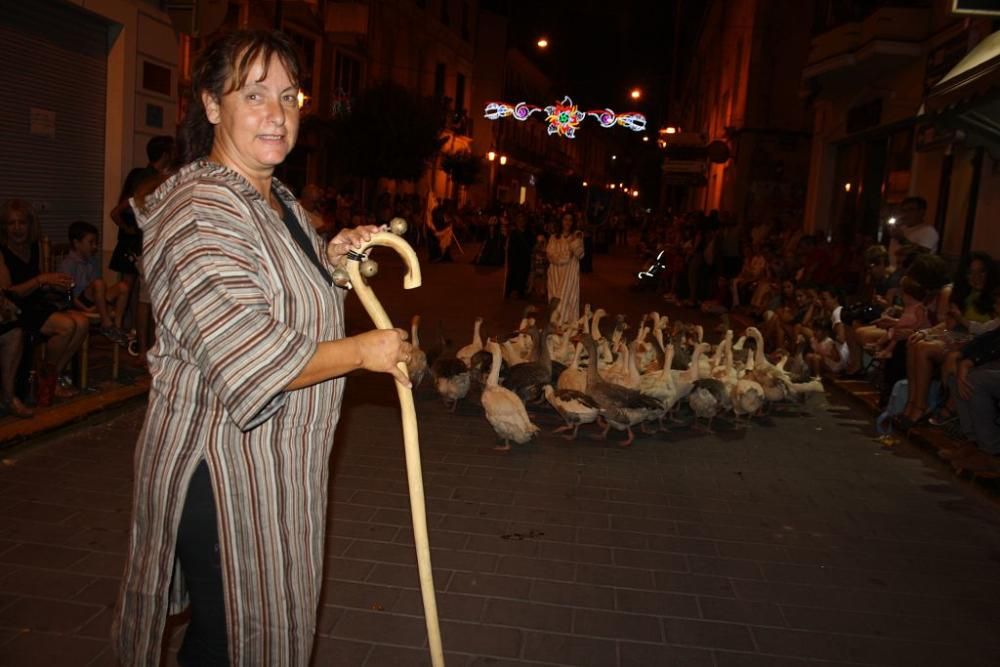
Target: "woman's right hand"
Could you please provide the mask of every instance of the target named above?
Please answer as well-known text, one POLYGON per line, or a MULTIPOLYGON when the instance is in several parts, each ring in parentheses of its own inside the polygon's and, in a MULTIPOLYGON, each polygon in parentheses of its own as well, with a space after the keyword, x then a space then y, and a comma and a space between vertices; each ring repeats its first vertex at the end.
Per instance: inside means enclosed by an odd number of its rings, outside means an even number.
POLYGON ((355 336, 361 355, 361 366, 366 370, 391 374, 398 383, 408 388, 412 386, 406 373, 398 367, 399 363, 409 363, 412 353, 412 344, 407 341, 408 333, 401 329, 390 329, 384 330, 376 329, 355 336))
POLYGON ((51 272, 47 273, 42 273, 37 276, 38 287, 47 286, 63 290, 69 290, 72 286, 73 282, 72 278, 68 274, 57 272, 51 272))

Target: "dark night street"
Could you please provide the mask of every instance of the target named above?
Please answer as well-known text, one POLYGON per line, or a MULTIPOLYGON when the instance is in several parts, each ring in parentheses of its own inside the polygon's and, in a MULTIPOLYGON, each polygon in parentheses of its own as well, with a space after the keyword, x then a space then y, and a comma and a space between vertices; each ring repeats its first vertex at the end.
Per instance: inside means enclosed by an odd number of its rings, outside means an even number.
MULTIPOLYGON (((451 415, 425 385, 417 394, 435 579, 448 665, 689 665, 723 667, 826 665, 996 665, 1000 651, 995 600, 1000 593, 1000 536, 997 505, 904 442, 891 452, 872 440, 867 412, 837 395, 819 396, 735 430, 721 425, 714 436, 683 430, 657 437, 639 437, 630 450, 600 441, 585 429, 576 444, 548 434, 559 419, 549 411, 536 413, 545 435, 505 455, 493 451, 495 438, 475 401, 466 401, 451 415)), ((131 457, 144 406, 136 404, 12 453, 0 470, 0 494, 5 499, 0 525, 0 663, 7 665, 113 665, 108 629, 124 558, 131 486, 131 457)), ((408 507, 397 403, 386 378, 362 375, 350 379, 332 475, 325 586, 314 665, 415 665, 428 663, 408 507)), ((428 322, 441 318, 454 336, 470 327, 452 309, 476 301, 491 331, 514 325, 522 304, 500 301, 500 273, 463 264, 427 266, 425 287, 405 297, 395 286, 399 274, 387 266, 373 284, 397 322, 420 311, 428 322)), ((624 289, 636 259, 600 256, 595 264, 602 280, 586 277, 582 299, 634 315, 660 304, 624 289)), ((352 297, 351 328, 367 324, 352 297)))

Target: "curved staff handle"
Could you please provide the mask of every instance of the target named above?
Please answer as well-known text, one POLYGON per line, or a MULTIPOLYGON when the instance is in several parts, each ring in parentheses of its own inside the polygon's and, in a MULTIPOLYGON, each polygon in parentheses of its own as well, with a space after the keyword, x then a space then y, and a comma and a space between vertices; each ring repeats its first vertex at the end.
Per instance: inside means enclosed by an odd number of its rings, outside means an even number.
MULTIPOLYGON (((412 390, 394 381, 400 402, 411 512, 420 583, 432 663, 433 667, 445 667, 431 564, 419 446, 417 422, 412 390)), ((403 283, 406 290, 421 286, 421 272, 415 251, 404 239, 390 232, 377 232, 363 247, 360 253, 350 253, 345 263, 350 282, 368 314, 379 329, 394 329, 390 319, 361 274, 374 277, 378 265, 363 257, 372 246, 384 246, 395 250, 403 259, 408 269, 403 283)), ((394 219, 393 229, 405 231, 405 225, 400 228, 394 219)), ((407 372, 406 364, 400 361, 399 368, 407 372)))

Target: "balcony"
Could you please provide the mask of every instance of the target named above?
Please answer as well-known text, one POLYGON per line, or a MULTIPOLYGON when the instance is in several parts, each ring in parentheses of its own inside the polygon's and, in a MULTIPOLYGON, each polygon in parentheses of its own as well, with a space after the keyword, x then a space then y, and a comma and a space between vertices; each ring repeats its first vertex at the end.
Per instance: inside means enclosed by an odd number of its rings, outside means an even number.
POLYGON ((871 81, 921 56, 923 41, 929 36, 930 22, 930 10, 925 8, 884 7, 874 11, 862 20, 845 23, 813 37, 809 58, 803 72, 803 80, 830 93, 857 86, 859 82, 871 81))

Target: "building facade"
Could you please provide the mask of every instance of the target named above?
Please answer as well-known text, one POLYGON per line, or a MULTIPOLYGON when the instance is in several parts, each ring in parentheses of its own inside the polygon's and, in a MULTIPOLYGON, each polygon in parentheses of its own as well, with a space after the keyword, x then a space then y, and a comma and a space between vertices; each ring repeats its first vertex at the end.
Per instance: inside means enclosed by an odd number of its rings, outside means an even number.
MULTIPOLYGON (((945 105, 934 106, 939 83, 992 33, 995 21, 992 17, 955 14, 950 0, 928 0, 908 3, 884 2, 824 3, 802 79, 813 113, 813 132, 805 229, 833 236, 861 233, 880 239, 899 202, 907 196, 922 196, 928 203, 927 217, 941 232, 941 254, 953 259, 975 248, 1000 254, 1000 244, 990 220, 1000 211, 998 168, 987 149, 998 146, 996 132, 978 133, 964 124, 960 111, 986 103, 983 99, 996 92, 994 83, 965 95, 958 86, 945 105)), ((995 81, 996 47, 978 58, 983 81, 995 81)))
POLYGON ((7 92, 0 101, 0 125, 8 151, 0 164, 0 201, 15 197, 30 200, 39 212, 43 233, 55 244, 67 243, 67 227, 75 220, 85 220, 101 229, 101 248, 106 262, 115 244, 117 229, 110 217, 129 169, 147 164, 144 145, 154 135, 175 133, 177 116, 178 42, 169 17, 159 9, 160 3, 135 0, 0 0, 0 83, 7 92))
POLYGON ((661 133, 660 140, 665 145, 664 180, 667 188, 681 189, 663 198, 688 209, 724 211, 745 222, 795 221, 801 217, 805 194, 809 145, 808 116, 800 96, 799 74, 808 54, 809 36, 802 26, 810 25, 814 4, 808 0, 714 0, 706 5, 693 54, 681 54, 688 66, 680 78, 680 103, 667 125, 681 132, 661 133))

